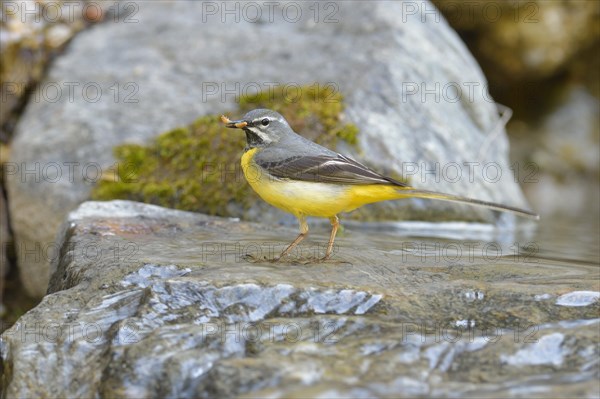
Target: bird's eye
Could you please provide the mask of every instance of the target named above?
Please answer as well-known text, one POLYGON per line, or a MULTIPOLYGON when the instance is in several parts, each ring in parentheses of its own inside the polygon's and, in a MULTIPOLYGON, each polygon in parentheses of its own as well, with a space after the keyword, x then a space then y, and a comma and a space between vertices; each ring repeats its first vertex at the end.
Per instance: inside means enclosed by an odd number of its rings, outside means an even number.
POLYGON ((261 124, 264 126, 268 126, 270 122, 269 119, 265 118, 261 121, 261 124))

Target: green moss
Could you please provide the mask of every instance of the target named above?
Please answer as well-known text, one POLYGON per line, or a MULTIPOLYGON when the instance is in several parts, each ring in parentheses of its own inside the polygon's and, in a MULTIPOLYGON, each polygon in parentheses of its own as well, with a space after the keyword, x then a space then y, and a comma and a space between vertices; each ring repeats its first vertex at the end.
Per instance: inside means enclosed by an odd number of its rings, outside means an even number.
MULTIPOLYGON (((126 199, 154 204, 167 207, 224 216, 241 216, 240 211, 248 208, 259 199, 244 179, 239 162, 245 146, 245 134, 225 128, 217 116, 207 116, 199 119, 189 126, 177 128, 162 134, 147 146, 127 144, 116 147, 114 151, 118 167, 99 182, 92 192, 92 198, 97 200, 126 199)), ((357 145, 358 127, 343 122, 343 97, 331 86, 315 85, 291 88, 279 87, 252 95, 239 98, 239 111, 230 114, 236 118, 250 110, 261 107, 273 109, 284 115, 296 132, 329 148, 335 148, 340 140, 353 146, 357 145)))
POLYGON ((110 178, 102 181, 93 190, 92 197, 99 200, 118 199, 127 199, 155 204, 173 208, 225 215, 229 201, 235 201, 245 206, 249 206, 252 195, 251 191, 245 182, 238 166, 239 158, 244 146, 244 134, 234 134, 224 128, 216 115, 199 119, 190 126, 177 128, 159 136, 148 146, 126 144, 115 148, 115 155, 118 161, 118 168, 110 178))

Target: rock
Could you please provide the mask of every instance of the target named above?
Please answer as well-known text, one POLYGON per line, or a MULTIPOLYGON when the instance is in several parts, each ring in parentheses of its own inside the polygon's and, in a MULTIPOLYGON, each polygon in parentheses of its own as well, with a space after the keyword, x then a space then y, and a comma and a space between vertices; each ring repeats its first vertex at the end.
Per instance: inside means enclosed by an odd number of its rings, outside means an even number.
MULTIPOLYGON (((142 143, 164 131, 192 122, 199 116, 232 110, 235 96, 276 85, 293 85, 330 84, 344 95, 347 120, 359 126, 358 151, 342 150, 387 171, 410 175, 415 185, 518 206, 527 207, 521 192, 510 175, 507 160, 508 143, 495 108, 485 89, 485 77, 456 34, 438 16, 403 13, 404 3, 326 3, 316 16, 311 4, 300 4, 299 21, 293 20, 298 2, 283 3, 272 9, 273 16, 264 8, 258 23, 248 22, 250 10, 236 2, 240 14, 227 14, 219 3, 163 3, 143 2, 127 22, 99 24, 77 36, 66 53, 55 61, 44 82, 74 82, 74 95, 70 98, 66 87, 56 101, 31 102, 17 128, 12 157, 16 172, 8 177, 9 203, 18 245, 30 247, 53 242, 56 229, 67 213, 89 197, 91 185, 113 164, 112 147, 125 142, 142 143), (249 42, 266 44, 257 48, 249 42)), ((404 215, 431 214, 431 209, 442 210, 446 218, 494 221, 492 213, 452 205, 419 201, 404 201, 382 206, 387 214, 404 215)), ((18 259, 26 290, 36 296, 43 295, 48 277, 48 263, 44 260, 18 259)))
POLYGON ((490 72, 495 78, 500 76, 506 80, 518 81, 541 80, 565 70, 581 52, 598 45, 597 25, 600 20, 600 9, 597 3, 584 1, 564 2, 534 0, 525 2, 474 2, 467 0, 448 2, 434 0, 435 4, 448 20, 448 22, 464 36, 477 57, 486 67, 490 66, 490 72))
POLYGON ((84 202, 66 221, 59 236, 59 255, 53 261, 48 295, 0 337, 4 392, 7 397, 371 397, 423 396, 518 397, 534 392, 536 397, 561 397, 592 396, 598 391, 598 301, 577 307, 557 305, 557 298, 576 283, 581 290, 595 291, 595 265, 536 264, 534 268, 507 261, 491 263, 480 257, 453 265, 385 249, 380 237, 376 242, 368 234, 348 232, 341 238, 334 259, 326 263, 303 262, 310 256, 322 254, 325 246, 315 247, 311 242, 326 241, 327 231, 319 231, 305 242, 290 263, 255 261, 280 250, 297 231, 282 227, 268 229, 263 225, 172 210, 128 201, 84 202))
POLYGON ((0 107, 0 140, 8 141, 22 107, 35 86, 43 76, 46 67, 49 62, 75 34, 84 28, 91 22, 96 22, 106 15, 113 4, 85 0, 77 2, 59 0, 57 1, 10 1, 2 2, 2 17, 0 25, 0 33, 2 44, 0 82, 2 86, 2 107, 0 107), (96 13, 96 18, 92 18, 87 14, 92 11, 96 13))
POLYGON ((4 277, 8 274, 9 268, 8 251, 9 245, 12 245, 12 236, 9 225, 8 212, 5 195, 6 195, 3 178, 4 174, 4 169, 3 167, 8 160, 7 153, 8 155, 8 147, 0 143, 0 295, 3 291, 4 285, 4 277))
POLYGON ((468 0, 452 1, 434 0, 435 4, 461 36, 481 66, 490 85, 490 92, 497 101, 508 106, 514 110, 515 119, 523 119, 533 123, 551 113, 560 92, 574 82, 586 87, 589 92, 596 97, 600 97, 600 75, 596 72, 600 67, 600 41, 597 28, 600 21, 600 8, 596 2, 577 1, 567 2, 533 0, 524 2, 473 2, 468 0))
POLYGON ((8 264, 7 251, 9 243, 11 243, 12 239, 10 233, 8 225, 8 213, 6 207, 5 199, 2 191, 2 187, 0 184, 0 219, 1 217, 0 226, 0 279, 4 278, 8 272, 8 264))

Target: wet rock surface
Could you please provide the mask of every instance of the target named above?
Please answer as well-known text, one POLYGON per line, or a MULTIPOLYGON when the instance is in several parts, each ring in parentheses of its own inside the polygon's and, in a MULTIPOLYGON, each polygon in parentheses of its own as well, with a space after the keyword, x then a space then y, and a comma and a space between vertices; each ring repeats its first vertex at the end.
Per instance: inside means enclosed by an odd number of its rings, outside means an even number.
MULTIPOLYGON (((347 120, 359 127, 358 152, 348 148, 337 149, 366 161, 378 169, 401 174, 413 173, 414 185, 524 207, 525 201, 510 172, 507 158, 508 144, 493 101, 489 98, 483 74, 457 35, 439 15, 431 15, 431 4, 415 13, 404 12, 402 2, 378 2, 330 3, 333 9, 322 10, 317 22, 310 3, 292 2, 294 7, 301 6, 301 19, 290 21, 283 18, 284 3, 274 9, 276 17, 270 22, 266 9, 258 23, 231 17, 222 22, 220 10, 213 16, 202 2, 137 2, 134 16, 118 22, 108 21, 79 34, 48 72, 42 87, 58 82, 73 82, 77 95, 69 96, 66 87, 58 100, 31 102, 20 120, 13 141, 11 162, 18 167, 8 180, 9 204, 18 248, 30 248, 51 243, 61 222, 77 205, 88 199, 93 182, 114 163, 112 148, 124 142, 143 143, 165 131, 190 123, 200 116, 231 111, 235 96, 279 84, 303 85, 332 83, 345 97, 347 120), (256 47, 247 45, 249 41, 266 44, 258 56, 256 47)), ((28 292, 41 297, 48 281, 48 262, 19 258, 19 268, 28 292)), ((491 219, 493 214, 440 203, 432 205, 457 219, 491 219)), ((403 201, 385 204, 385 212, 425 213, 422 201, 403 201)))
POLYGON ((599 309, 597 265, 582 263, 563 265, 524 253, 525 260, 514 261, 510 256, 486 258, 480 252, 456 262, 413 252, 423 242, 409 236, 397 238, 411 245, 390 244, 377 235, 346 230, 340 237, 334 259, 324 263, 309 261, 322 253, 328 232, 318 227, 291 259, 280 264, 256 260, 277 254, 297 232, 292 229, 248 223, 123 201, 86 202, 70 215, 59 236, 60 249, 53 261, 48 295, 1 337, 4 394, 8 397, 295 397, 392 397, 405 396, 548 397, 596 397, 599 391, 598 314, 599 309))

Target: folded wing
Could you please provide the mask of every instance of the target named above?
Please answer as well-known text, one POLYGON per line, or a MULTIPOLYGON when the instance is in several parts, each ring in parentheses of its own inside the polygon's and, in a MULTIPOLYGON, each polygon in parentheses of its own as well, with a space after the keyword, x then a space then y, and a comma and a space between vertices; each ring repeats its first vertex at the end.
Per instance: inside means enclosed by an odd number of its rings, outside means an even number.
POLYGON ((338 184, 358 185, 379 184, 394 185, 402 187, 409 187, 406 184, 384 176, 370 169, 356 161, 337 153, 336 156, 325 155, 309 156, 293 156, 283 160, 274 162, 264 161, 257 160, 257 164, 264 169, 271 175, 278 178, 338 184))

